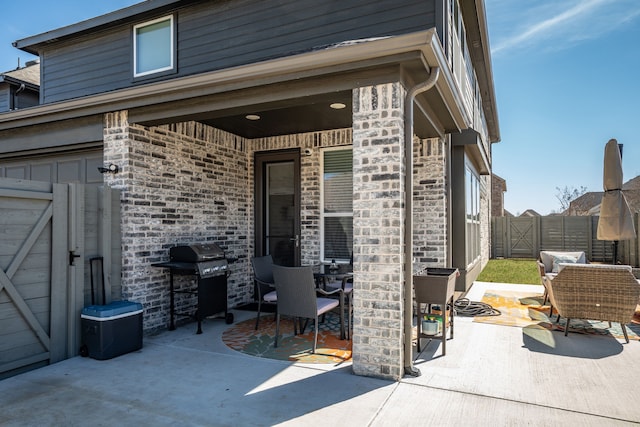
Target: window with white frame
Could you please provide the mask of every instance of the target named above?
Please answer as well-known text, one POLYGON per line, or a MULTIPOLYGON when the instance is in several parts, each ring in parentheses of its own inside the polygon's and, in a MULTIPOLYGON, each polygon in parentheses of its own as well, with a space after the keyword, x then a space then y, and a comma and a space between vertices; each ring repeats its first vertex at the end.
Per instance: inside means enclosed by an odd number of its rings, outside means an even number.
POLYGON ((351 148, 329 148, 322 151, 321 207, 321 258, 325 261, 350 262, 352 254, 353 230, 353 152, 351 148))
POLYGON ((465 208, 466 218, 466 260, 467 266, 473 264, 480 256, 480 183, 479 178, 474 168, 468 162, 465 166, 465 184, 466 204, 465 208))
POLYGON ((173 15, 140 24, 134 26, 133 30, 134 64, 134 77, 139 77, 160 72, 174 69, 174 34, 173 15))

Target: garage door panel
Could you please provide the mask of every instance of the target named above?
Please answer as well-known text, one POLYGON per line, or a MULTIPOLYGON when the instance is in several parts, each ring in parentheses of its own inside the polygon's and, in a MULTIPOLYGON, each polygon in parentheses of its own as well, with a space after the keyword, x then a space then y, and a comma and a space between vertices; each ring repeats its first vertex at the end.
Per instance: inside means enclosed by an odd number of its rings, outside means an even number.
POLYGON ((30 179, 33 180, 40 181, 53 182, 55 177, 55 172, 54 165, 50 163, 44 164, 31 164, 31 172, 30 179))
POLYGON ((103 153, 101 148, 95 148, 90 150, 81 150, 70 152, 51 153, 44 155, 38 155, 24 156, 16 159, 0 161, 0 177, 14 178, 19 179, 63 183, 103 184, 103 177, 98 170, 98 166, 103 166, 103 153))
POLYGON ((18 179, 27 179, 28 175, 28 169, 26 165, 18 165, 16 166, 9 166, 4 168, 4 177, 18 179))
POLYGON ((101 152, 100 154, 92 157, 87 157, 86 160, 85 183, 103 184, 103 178, 102 174, 98 171, 98 167, 103 166, 103 158, 101 152))
POLYGON ((56 182, 61 183, 74 183, 72 182, 80 183, 84 182, 82 162, 79 158, 74 160, 62 161, 58 162, 57 174, 57 178, 56 182))

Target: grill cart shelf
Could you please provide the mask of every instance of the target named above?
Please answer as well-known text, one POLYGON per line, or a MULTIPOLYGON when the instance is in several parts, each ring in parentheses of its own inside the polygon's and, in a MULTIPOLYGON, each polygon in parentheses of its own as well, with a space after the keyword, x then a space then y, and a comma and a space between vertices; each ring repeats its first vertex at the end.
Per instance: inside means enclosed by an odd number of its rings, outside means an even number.
POLYGON ((454 333, 454 313, 453 302, 456 279, 459 275, 458 269, 436 268, 426 268, 426 274, 414 275, 413 281, 417 314, 417 350, 420 351, 420 342, 422 338, 427 338, 431 339, 438 338, 442 340, 442 355, 446 355, 446 349, 447 331, 450 331, 450 338, 453 339, 454 333), (435 305, 439 306, 439 313, 436 314, 441 316, 441 329, 434 334, 429 334, 422 330, 422 321, 425 316, 429 316, 435 314, 433 309, 435 305), (423 304, 425 308, 423 312, 422 308, 423 304))
POLYGON ((226 258, 223 251, 216 244, 195 244, 186 246, 178 246, 170 248, 170 261, 152 264, 153 267, 169 269, 170 279, 169 287, 170 303, 170 319, 169 330, 175 330, 175 316, 182 316, 194 317, 197 321, 197 334, 202 334, 202 319, 224 312, 224 318, 227 324, 233 323, 234 318, 233 313, 228 312, 227 305, 227 278, 229 274, 228 263, 235 261, 226 258), (197 295, 197 306, 195 313, 175 312, 175 293, 197 295), (196 277, 196 286, 188 289, 182 289, 176 290, 174 284, 174 275, 186 276, 191 275, 196 277))

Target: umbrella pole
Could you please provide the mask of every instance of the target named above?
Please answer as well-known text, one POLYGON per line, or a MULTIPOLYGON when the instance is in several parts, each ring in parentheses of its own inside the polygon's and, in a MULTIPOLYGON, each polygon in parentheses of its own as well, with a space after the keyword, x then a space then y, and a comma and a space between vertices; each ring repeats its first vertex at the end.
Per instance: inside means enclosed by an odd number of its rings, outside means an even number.
POLYGON ((618 241, 616 240, 617 241, 613 241, 613 265, 617 265, 617 259, 618 245, 618 241))

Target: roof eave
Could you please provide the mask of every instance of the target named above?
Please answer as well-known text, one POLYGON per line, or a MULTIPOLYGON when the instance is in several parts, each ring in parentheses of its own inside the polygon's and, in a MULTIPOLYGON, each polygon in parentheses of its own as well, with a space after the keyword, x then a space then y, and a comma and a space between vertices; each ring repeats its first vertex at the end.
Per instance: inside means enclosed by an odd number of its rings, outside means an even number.
POLYGON ((489 138, 492 143, 501 141, 495 91, 494 87, 490 47, 484 3, 484 0, 461 0, 461 6, 464 16, 468 37, 471 41, 470 46, 470 52, 474 60, 474 66, 480 87, 483 101, 483 108, 488 128, 489 138), (469 30, 473 30, 473 34, 469 34, 469 30))
POLYGON ((454 78, 449 69, 435 30, 435 29, 398 36, 348 42, 300 54, 242 66, 148 84, 29 108, 0 114, 0 130, 64 119, 146 106, 193 97, 216 94, 305 78, 312 78, 333 72, 343 72, 409 58, 423 58, 424 69, 438 66, 441 70, 441 76, 438 80, 436 87, 453 125, 448 126, 447 132, 456 132, 468 127, 469 121, 466 115, 462 98, 455 89, 454 78))
POLYGON ((123 20, 127 20, 139 15, 151 12, 177 4, 184 0, 147 0, 137 4, 102 15, 70 25, 14 41, 12 45, 19 49, 34 55, 39 55, 39 46, 48 44, 70 36, 72 36, 89 31, 94 31, 99 28, 103 27, 107 27, 118 24, 123 20))

